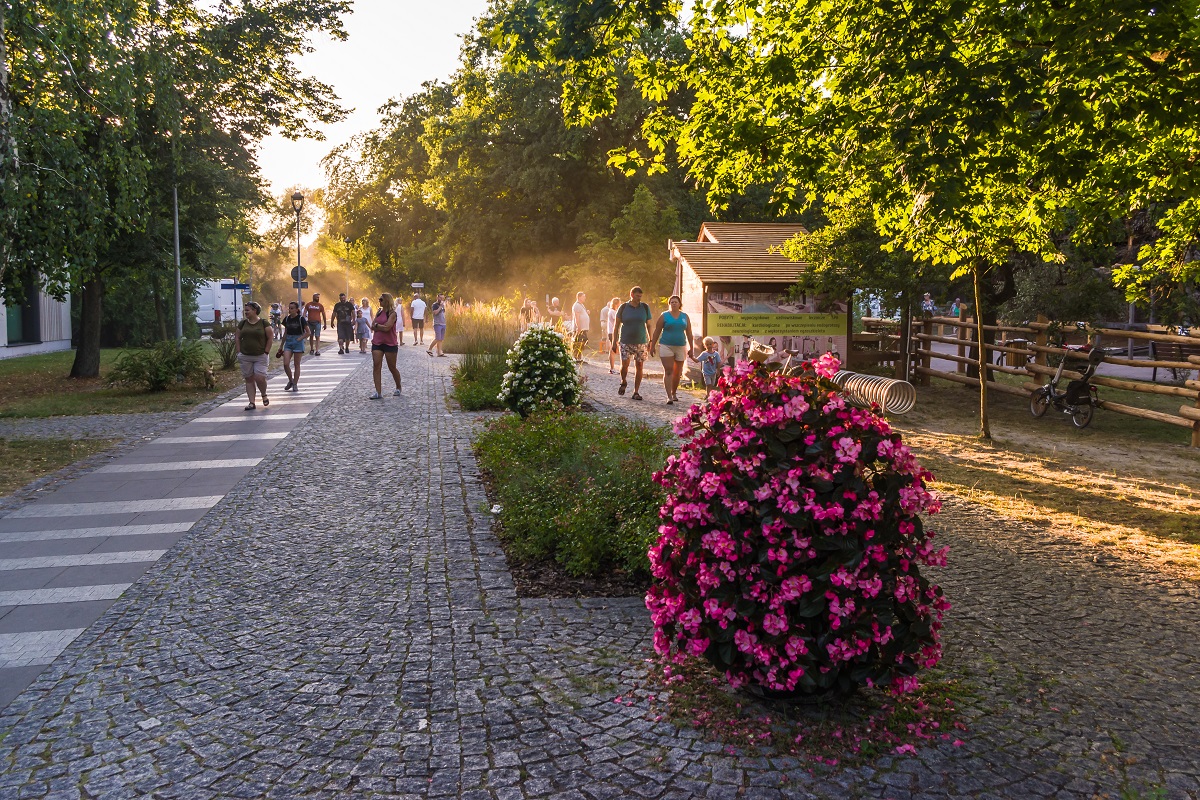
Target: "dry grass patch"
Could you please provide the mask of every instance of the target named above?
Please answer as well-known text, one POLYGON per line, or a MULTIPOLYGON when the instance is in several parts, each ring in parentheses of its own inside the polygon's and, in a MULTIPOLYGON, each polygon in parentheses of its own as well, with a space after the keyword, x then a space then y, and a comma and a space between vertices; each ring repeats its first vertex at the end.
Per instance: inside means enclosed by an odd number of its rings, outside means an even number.
POLYGON ((1030 416, 1024 399, 1004 395, 992 396, 992 444, 977 439, 977 395, 954 386, 937 385, 920 388, 917 408, 909 415, 892 421, 936 477, 938 490, 971 500, 1007 516, 1040 524, 1095 546, 1119 551, 1158 569, 1200 580, 1200 497, 1195 478, 1200 472, 1200 451, 1186 446, 1186 431, 1161 424, 1162 430, 1146 430, 1148 423, 1099 410, 1092 429, 1077 432, 1066 419, 1052 415, 1038 421, 1030 416))
POLYGON ((117 441, 104 439, 82 440, 56 439, 20 440, 0 440, 0 496, 5 496, 39 478, 77 461, 112 447, 117 441))

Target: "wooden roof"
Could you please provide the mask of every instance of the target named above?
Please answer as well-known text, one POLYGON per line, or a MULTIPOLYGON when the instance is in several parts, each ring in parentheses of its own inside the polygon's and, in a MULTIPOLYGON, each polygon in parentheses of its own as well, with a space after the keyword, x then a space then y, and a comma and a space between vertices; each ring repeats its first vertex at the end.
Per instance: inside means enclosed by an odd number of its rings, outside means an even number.
POLYGON ((706 222, 702 226, 697 242, 671 242, 672 257, 686 263, 704 283, 794 283, 808 265, 803 262, 796 262, 769 250, 798 234, 808 234, 807 230, 800 224, 742 223, 720 223, 706 222))

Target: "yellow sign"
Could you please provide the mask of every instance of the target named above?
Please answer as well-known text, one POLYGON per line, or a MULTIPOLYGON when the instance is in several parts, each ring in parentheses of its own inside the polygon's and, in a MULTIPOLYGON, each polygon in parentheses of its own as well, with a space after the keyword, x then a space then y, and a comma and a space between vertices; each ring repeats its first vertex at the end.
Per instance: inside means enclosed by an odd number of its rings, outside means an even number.
POLYGON ((707 334, 711 336, 845 336, 847 328, 847 314, 842 313, 742 314, 708 314, 707 319, 707 334))

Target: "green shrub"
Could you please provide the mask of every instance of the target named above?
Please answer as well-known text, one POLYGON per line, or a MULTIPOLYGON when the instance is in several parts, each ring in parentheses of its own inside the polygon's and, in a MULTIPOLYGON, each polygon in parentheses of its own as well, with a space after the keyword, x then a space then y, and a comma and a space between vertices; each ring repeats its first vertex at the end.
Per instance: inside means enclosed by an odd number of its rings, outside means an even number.
POLYGON ((508 370, 504 376, 498 398, 505 407, 525 417, 538 410, 573 407, 578 404, 582 394, 582 388, 573 358, 563 338, 550 325, 534 324, 527 329, 508 352, 507 361, 508 370))
POLYGON ((498 397, 507 367, 503 357, 489 354, 467 354, 453 368, 454 396, 464 411, 495 410, 503 410, 498 397))
POLYGON ((202 378, 209 365, 205 347, 198 341, 186 340, 178 344, 173 341, 160 342, 150 347, 123 351, 117 358, 108 380, 112 384, 138 386, 152 392, 164 391, 171 383, 192 378, 202 378))
POLYGON ((662 467, 667 453, 668 431, 642 423, 577 413, 558 412, 535 415, 525 419, 510 417, 495 421, 478 439, 476 447, 481 465, 491 476, 509 553, 519 560, 555 559, 572 575, 594 575, 616 568, 648 576, 647 550, 657 537, 657 513, 665 494, 652 480, 652 473, 662 467))
POLYGON ((223 370, 232 369, 237 363, 237 347, 233 324, 213 324, 210 334, 210 338, 223 370))

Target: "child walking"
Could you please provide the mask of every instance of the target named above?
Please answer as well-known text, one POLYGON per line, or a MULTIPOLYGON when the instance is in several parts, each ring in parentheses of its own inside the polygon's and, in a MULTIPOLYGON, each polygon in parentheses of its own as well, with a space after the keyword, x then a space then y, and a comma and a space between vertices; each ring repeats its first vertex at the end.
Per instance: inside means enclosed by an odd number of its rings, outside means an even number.
POLYGON ((703 341, 705 350, 697 357, 701 367, 707 400, 711 390, 715 387, 721 359, 717 349, 717 341, 712 337, 705 337, 703 341))

